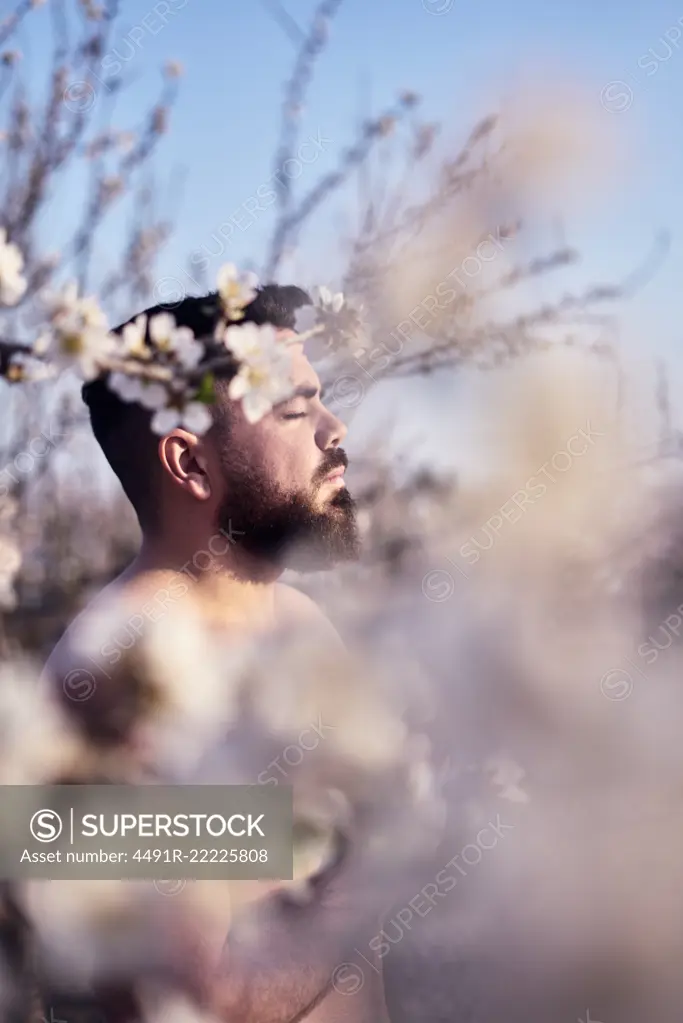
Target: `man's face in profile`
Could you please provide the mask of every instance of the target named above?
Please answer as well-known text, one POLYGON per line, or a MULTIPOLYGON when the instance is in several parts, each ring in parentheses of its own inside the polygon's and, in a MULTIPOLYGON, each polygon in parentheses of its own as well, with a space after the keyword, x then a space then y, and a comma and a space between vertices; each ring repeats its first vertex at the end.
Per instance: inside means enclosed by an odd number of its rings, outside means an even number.
POLYGON ((240 403, 231 402, 228 437, 220 443, 220 461, 224 491, 218 512, 218 527, 231 532, 236 542, 246 552, 280 565, 302 571, 324 569, 342 561, 355 560, 360 552, 354 502, 345 486, 343 475, 348 460, 340 445, 347 432, 344 424, 322 404, 319 381, 300 344, 291 344, 294 396, 277 406, 257 423, 251 424, 245 419, 240 403))

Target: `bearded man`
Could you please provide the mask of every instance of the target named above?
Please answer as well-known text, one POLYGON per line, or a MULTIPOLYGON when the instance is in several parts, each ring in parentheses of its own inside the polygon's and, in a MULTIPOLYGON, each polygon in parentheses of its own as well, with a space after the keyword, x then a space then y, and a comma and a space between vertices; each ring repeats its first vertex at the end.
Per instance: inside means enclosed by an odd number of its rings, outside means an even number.
MULTIPOLYGON (((243 637, 294 623, 327 634, 331 643, 341 643, 333 627, 307 595, 278 582, 284 569, 321 570, 358 557, 359 543, 354 504, 343 479, 348 460, 341 445, 347 432, 342 422, 323 403, 319 379, 295 337, 296 310, 312 303, 300 288, 271 285, 259 289, 239 322, 272 325, 291 354, 291 394, 255 423, 249 421, 240 402, 229 398, 229 379, 216 380, 211 429, 198 435, 185 423, 158 437, 150 428, 151 413, 138 403, 124 401, 100 378, 82 388, 95 436, 136 512, 143 537, 137 557, 90 607, 113 595, 126 594, 144 608, 177 585, 178 576, 192 563, 193 596, 210 625, 243 637), (210 558, 202 564, 196 553, 209 551, 210 558)), ((240 941, 239 925, 231 930, 225 952, 220 1003, 223 1016, 235 1023, 288 1023, 304 1018, 316 1023, 346 1020, 356 1023, 379 1023, 386 1018, 379 969, 353 994, 334 990, 334 971, 355 944, 366 938, 345 891, 342 872, 318 885, 318 896, 308 907, 293 907, 274 895, 254 911, 267 916, 263 942, 240 941)), ((171 311, 178 326, 189 328, 198 339, 211 337, 222 313, 218 295, 185 299, 171 311)), ((68 630, 49 658, 45 673, 58 688, 76 667, 68 630)), ((165 307, 146 309, 147 322, 165 307)), ((81 627, 92 610, 87 607, 77 621, 81 627)))

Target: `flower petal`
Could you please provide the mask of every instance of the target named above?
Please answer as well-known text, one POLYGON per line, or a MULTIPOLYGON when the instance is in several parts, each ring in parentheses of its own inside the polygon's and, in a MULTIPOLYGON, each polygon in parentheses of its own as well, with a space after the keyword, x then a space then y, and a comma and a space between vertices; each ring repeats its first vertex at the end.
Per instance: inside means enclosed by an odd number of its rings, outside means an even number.
POLYGON ((182 416, 182 425, 192 432, 200 436, 206 433, 211 426, 213 421, 210 409, 206 404, 199 402, 191 402, 186 407, 182 416))
POLYGON ((165 409, 168 399, 168 392, 164 386, 156 382, 141 384, 138 401, 144 407, 151 410, 156 409, 165 409))
POLYGON ((242 325, 234 325, 229 327, 226 331, 224 337, 224 344, 238 359, 246 357, 257 349, 259 340, 254 324, 250 323, 242 325))
POLYGON ((163 436, 170 432, 180 424, 181 418, 179 411, 173 407, 169 409, 162 409, 157 411, 154 416, 151 423, 151 428, 154 433, 158 435, 163 436))
POLYGON ((176 328, 175 318, 168 313, 160 313, 150 318, 149 323, 149 334, 151 339, 157 344, 165 342, 176 328))
POLYGON ((219 269, 217 275, 217 286, 219 291, 232 282, 237 279, 237 269, 234 263, 224 263, 219 269))
POLYGON ((200 342, 195 340, 190 331, 190 339, 183 338, 178 341, 175 348, 176 355, 182 366, 187 369, 194 369, 201 360, 204 354, 204 345, 200 342))
POLYGON ((238 400, 248 393, 250 389, 249 381, 245 373, 241 372, 231 379, 228 389, 228 397, 232 400, 238 400))
POLYGON ((242 406, 244 411, 245 417, 249 423, 253 424, 257 422, 270 412, 273 406, 272 401, 261 391, 251 390, 245 396, 242 401, 242 406))

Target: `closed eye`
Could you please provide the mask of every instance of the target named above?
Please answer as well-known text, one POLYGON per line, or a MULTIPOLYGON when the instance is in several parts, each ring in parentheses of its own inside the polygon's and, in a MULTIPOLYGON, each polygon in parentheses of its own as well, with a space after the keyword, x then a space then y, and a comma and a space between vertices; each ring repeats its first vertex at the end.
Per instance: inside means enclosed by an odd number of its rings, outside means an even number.
POLYGON ((286 420, 291 420, 306 417, 308 413, 304 412, 300 412, 298 413, 289 413, 283 414, 282 418, 286 420))

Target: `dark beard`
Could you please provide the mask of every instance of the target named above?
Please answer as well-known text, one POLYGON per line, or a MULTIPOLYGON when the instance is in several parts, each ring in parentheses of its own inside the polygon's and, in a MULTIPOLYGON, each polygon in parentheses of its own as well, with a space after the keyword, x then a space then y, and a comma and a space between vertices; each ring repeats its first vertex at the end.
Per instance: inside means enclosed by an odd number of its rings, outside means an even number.
POLYGON ((314 509, 313 500, 324 478, 334 469, 347 463, 346 454, 337 448, 327 458, 316 473, 310 493, 284 494, 270 483, 252 473, 226 467, 226 497, 218 512, 218 527, 233 537, 237 549, 252 557, 282 569, 289 568, 300 572, 322 571, 342 562, 356 560, 361 552, 356 517, 356 503, 345 487, 340 489, 322 513, 314 509))

